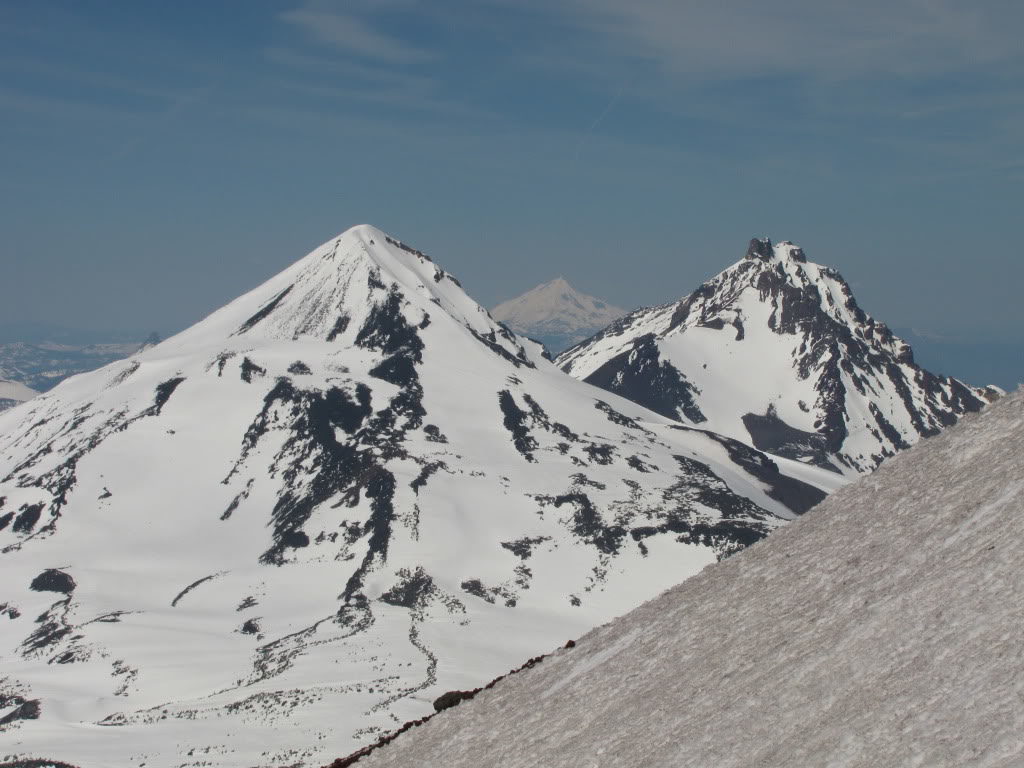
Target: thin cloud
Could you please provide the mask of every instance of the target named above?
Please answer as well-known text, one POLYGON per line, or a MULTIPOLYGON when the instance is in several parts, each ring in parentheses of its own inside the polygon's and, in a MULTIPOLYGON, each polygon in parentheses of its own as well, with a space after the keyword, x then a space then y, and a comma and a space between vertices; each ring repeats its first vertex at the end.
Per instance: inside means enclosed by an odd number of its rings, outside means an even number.
POLYGON ((393 36, 380 32, 363 19, 352 13, 312 6, 306 6, 279 14, 281 20, 299 29, 313 40, 336 48, 355 56, 393 63, 415 63, 435 58, 434 54, 393 36))
MULTIPOLYGON (((556 17, 559 23, 573 25, 587 43, 611 52, 658 63, 671 75, 707 80, 792 74, 836 78, 881 74, 919 75, 941 73, 1022 60, 1018 31, 1024 24, 1024 5, 1006 0, 980 0, 971 4, 952 0, 866 0, 856 3, 823 3, 818 0, 731 0, 727 1, 679 0, 515 0, 556 17)), ((503 6, 512 0, 490 0, 503 6)))

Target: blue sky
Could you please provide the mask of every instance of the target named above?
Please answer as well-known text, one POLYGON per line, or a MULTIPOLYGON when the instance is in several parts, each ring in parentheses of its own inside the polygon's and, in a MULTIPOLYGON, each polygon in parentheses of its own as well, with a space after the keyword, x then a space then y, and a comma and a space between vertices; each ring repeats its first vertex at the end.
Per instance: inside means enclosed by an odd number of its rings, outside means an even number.
POLYGON ((813 260, 839 267, 868 311, 892 325, 942 337, 1022 342, 1020 213, 1024 190, 1024 4, 999 0, 898 0, 831 3, 818 0, 632 0, 409 0, 160 2, 156 1, 0 2, 0 205, 4 211, 0 258, 0 323, 42 322, 96 329, 175 330, 186 326, 352 224, 370 222, 433 254, 488 306, 562 273, 579 288, 624 306, 658 303, 680 296, 740 257, 750 236, 798 241, 813 260))

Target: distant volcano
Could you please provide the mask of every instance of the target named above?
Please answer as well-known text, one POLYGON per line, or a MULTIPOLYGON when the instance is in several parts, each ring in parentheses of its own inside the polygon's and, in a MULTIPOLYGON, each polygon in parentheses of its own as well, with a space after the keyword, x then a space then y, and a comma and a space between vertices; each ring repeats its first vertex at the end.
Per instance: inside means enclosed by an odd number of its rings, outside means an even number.
POLYGON ((582 341, 626 314, 624 310, 576 290, 562 276, 532 289, 518 297, 502 303, 492 309, 491 314, 517 332, 542 342, 554 354, 582 341))

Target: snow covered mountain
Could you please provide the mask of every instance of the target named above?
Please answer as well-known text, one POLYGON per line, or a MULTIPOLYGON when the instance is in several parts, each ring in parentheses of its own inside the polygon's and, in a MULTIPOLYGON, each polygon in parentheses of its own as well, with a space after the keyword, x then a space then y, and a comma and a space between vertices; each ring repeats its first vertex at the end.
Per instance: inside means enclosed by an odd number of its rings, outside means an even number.
POLYGON ((531 290, 520 296, 500 304, 491 310, 492 316, 516 332, 540 341, 554 354, 587 338, 624 315, 626 311, 610 305, 596 298, 575 290, 564 278, 558 277, 531 290))
POLYGON ((1024 579, 1017 543, 1024 534, 1024 394, 1020 390, 931 440, 925 441, 838 492, 793 525, 580 639, 576 644, 435 717, 358 761, 357 768, 426 766, 528 768, 691 768, 925 766, 932 768, 1017 768, 1024 764, 1024 647, 1020 642, 1024 579))
POLYGON ((0 379, 0 412, 5 410, 35 397, 38 393, 23 384, 19 382, 0 379))
POLYGON ((6 758, 111 766, 245 766, 320 765, 427 711, 444 691, 477 686, 536 654, 606 621, 774 530, 843 483, 843 478, 671 420, 561 373, 532 343, 509 332, 462 292, 456 280, 423 254, 368 226, 359 226, 326 243, 277 276, 178 335, 125 360, 74 378, 0 417, 0 654, 0 725, 6 758))
POLYGON ((886 457, 956 422, 963 414, 979 410, 1001 390, 972 388, 953 378, 935 375, 915 365, 911 347, 859 308, 849 287, 836 270, 808 262, 802 250, 791 243, 754 239, 743 259, 676 303, 636 311, 558 357, 556 363, 573 376, 616 393, 681 422, 707 428, 775 454, 818 465, 851 476, 874 469, 886 457))

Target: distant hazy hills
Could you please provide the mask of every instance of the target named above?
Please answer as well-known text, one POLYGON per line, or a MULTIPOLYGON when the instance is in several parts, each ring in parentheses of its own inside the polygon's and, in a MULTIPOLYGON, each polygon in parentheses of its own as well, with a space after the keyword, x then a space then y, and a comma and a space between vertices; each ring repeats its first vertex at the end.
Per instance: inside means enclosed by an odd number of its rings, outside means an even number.
POLYGON ((0 342, 0 381, 10 385, 0 388, 0 411, 31 398, 39 392, 45 392, 71 376, 98 368, 126 357, 141 349, 160 342, 160 337, 154 333, 144 341, 136 340, 126 341, 119 337, 99 342, 59 329, 45 335, 38 329, 8 329, 0 338, 11 339, 14 332, 21 331, 25 333, 20 340, 0 342))

